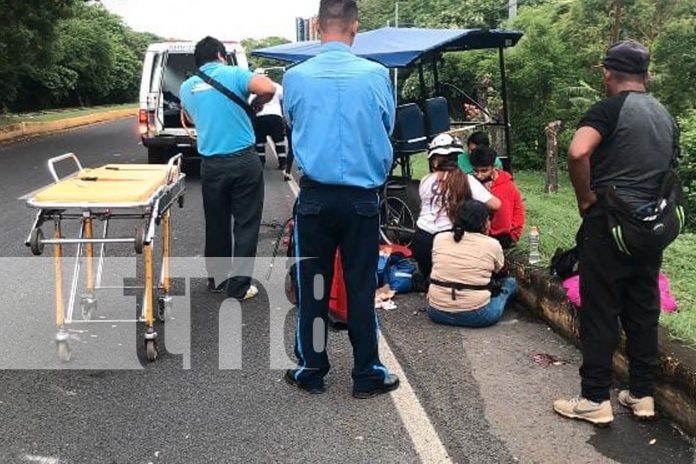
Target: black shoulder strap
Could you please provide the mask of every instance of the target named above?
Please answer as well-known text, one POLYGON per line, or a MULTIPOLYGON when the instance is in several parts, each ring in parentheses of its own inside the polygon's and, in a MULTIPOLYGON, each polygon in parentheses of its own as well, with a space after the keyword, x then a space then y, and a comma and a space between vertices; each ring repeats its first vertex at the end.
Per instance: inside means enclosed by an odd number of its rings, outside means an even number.
POLYGON ((199 77, 205 82, 220 92, 242 108, 246 113, 252 122, 253 122, 256 116, 253 110, 250 105, 234 93, 219 82, 208 75, 198 70, 195 74, 199 77))

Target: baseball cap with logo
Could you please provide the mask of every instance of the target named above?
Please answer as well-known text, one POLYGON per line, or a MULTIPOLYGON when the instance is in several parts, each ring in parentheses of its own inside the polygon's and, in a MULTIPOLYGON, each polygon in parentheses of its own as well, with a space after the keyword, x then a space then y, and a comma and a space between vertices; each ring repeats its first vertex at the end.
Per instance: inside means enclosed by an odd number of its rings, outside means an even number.
POLYGON ((642 74, 647 73, 650 61, 650 55, 648 49, 638 42, 631 40, 624 40, 616 43, 609 48, 605 58, 602 63, 606 69, 632 74, 642 74))

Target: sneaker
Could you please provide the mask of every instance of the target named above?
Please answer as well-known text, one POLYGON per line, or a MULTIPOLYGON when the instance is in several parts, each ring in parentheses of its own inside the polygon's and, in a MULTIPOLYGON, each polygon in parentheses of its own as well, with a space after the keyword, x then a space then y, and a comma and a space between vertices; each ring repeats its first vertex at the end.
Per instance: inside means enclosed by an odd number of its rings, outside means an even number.
POLYGON ((251 299, 257 296, 259 292, 257 287, 254 285, 250 285, 250 286, 243 297, 242 296, 242 301, 251 299))
POLYGON ((286 370, 284 377, 285 382, 293 386, 310 394, 321 394, 326 391, 325 386, 317 387, 312 387, 302 382, 295 379, 292 370, 286 370))
POLYGON ((291 180, 292 178, 291 174, 287 172, 284 172, 283 175, 283 180, 286 181, 286 182, 291 180))
POLYGON ((621 390, 618 395, 618 400, 621 405, 632 410, 633 415, 641 419, 651 419, 655 418, 655 413, 654 398, 651 396, 646 396, 641 398, 637 398, 632 395, 629 390, 621 390))
POLYGON ((581 397, 577 397, 569 400, 558 400, 554 402, 553 409, 559 414, 568 418, 584 420, 598 426, 605 426, 611 424, 614 418, 612 409, 609 399, 600 403, 596 403, 581 397))
POLYGON ((354 389, 352 393, 353 397, 357 399, 368 399, 376 396, 382 394, 390 392, 397 389, 400 383, 399 379, 396 375, 388 374, 381 385, 371 390, 365 391, 359 391, 354 389))

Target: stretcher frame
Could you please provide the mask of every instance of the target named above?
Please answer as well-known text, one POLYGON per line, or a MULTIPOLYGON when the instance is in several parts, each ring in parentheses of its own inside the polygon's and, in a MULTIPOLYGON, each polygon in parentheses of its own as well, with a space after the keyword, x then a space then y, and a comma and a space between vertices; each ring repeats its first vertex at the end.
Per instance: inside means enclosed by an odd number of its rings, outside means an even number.
POLYGON ((41 192, 61 182, 79 175, 84 169, 74 152, 48 159, 48 169, 55 182, 37 191, 27 201, 27 206, 38 209, 29 236, 25 242, 34 255, 41 255, 46 245, 53 245, 55 272, 55 314, 57 355, 65 363, 72 357, 67 327, 71 324, 84 323, 145 323, 144 345, 147 361, 154 361, 157 357, 157 333, 154 328, 155 317, 163 323, 170 317, 172 308, 171 286, 169 265, 170 247, 171 207, 176 203, 183 208, 185 188, 185 175, 182 171, 182 153, 178 154, 169 160, 165 168, 164 182, 143 201, 121 202, 91 202, 87 199, 83 202, 55 202, 36 199, 41 192), (97 290, 123 288, 102 286, 106 246, 115 244, 132 244, 136 253, 144 255, 144 287, 127 287, 143 290, 141 313, 137 319, 112 320, 91 320, 97 305, 97 290), (66 311, 63 293, 62 257, 65 245, 76 245, 75 260, 66 311), (109 237, 109 223, 119 219, 143 220, 132 237, 109 237), (157 311, 155 315, 155 290, 153 286, 153 249, 155 242, 157 226, 161 226, 162 250, 161 272, 157 287, 157 311), (82 320, 73 319, 77 297, 83 252, 86 259, 86 281, 85 291, 80 297, 79 303, 82 320), (62 221, 80 220, 80 227, 77 238, 67 238, 62 235, 62 221), (71 159, 77 167, 77 171, 62 178, 56 173, 56 164, 71 159), (40 226, 53 222, 53 238, 45 238, 40 226), (95 237, 94 230, 96 220, 103 222, 101 237, 95 237), (94 271, 94 245, 100 246, 96 275, 94 271))

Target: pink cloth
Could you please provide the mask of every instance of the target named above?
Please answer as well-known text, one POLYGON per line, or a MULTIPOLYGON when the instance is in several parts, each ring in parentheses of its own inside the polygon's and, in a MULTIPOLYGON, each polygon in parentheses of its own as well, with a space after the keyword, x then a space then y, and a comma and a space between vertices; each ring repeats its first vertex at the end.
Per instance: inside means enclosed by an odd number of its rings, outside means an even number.
MULTIPOLYGON (((658 281, 661 299, 661 308, 663 312, 671 313, 677 311, 677 303, 674 297, 670 293, 670 284, 668 279, 664 273, 660 273, 658 281)), ((581 308, 581 301, 579 283, 580 285, 579 275, 575 275, 563 281, 563 286, 569 299, 576 307, 581 308)))

